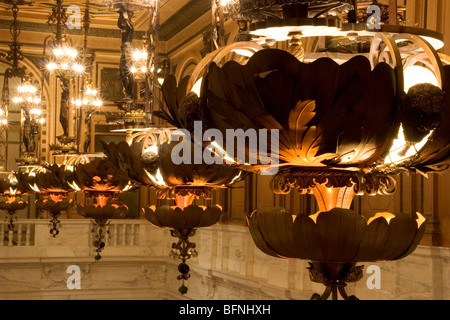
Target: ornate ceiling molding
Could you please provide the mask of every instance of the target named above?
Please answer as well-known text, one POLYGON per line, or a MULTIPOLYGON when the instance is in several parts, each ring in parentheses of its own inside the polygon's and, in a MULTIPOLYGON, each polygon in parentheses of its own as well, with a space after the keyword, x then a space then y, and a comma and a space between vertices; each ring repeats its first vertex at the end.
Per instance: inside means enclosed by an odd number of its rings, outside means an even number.
POLYGON ((171 16, 167 20, 162 23, 159 36, 161 41, 167 41, 181 31, 187 27, 194 21, 199 18, 204 14, 208 12, 211 8, 211 1, 190 0, 182 7, 171 16))
MULTIPOLYGON (((48 33, 54 33, 55 29, 55 26, 50 26, 45 23, 27 22, 21 22, 21 31, 41 32, 48 33)), ((92 37, 118 38, 122 37, 120 29, 93 28, 89 28, 89 36, 92 37)), ((73 29, 69 31, 66 30, 64 33, 70 35, 76 35, 83 36, 83 29, 73 29)), ((0 29, 5 29, 9 30, 10 26, 10 20, 0 19, 0 29)), ((135 31, 135 39, 141 39, 145 36, 145 32, 141 31, 135 31)))

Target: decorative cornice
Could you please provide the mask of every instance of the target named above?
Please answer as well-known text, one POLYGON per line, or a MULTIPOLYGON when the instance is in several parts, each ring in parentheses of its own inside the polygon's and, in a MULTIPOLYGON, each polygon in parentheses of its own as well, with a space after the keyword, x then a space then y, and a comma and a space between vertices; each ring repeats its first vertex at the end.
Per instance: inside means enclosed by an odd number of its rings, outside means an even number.
MULTIPOLYGON (((25 31, 50 33, 54 34, 56 28, 45 23, 27 22, 20 22, 20 27, 22 32, 25 31)), ((89 28, 89 36, 97 37, 116 38, 121 38, 121 30, 117 29, 95 28, 89 28)), ((76 35, 83 36, 83 29, 73 29, 71 30, 66 30, 62 33, 69 35, 76 35)), ((9 30, 10 26, 10 20, 0 19, 0 29, 5 29, 9 30)), ((140 39, 145 36, 146 32, 142 31, 135 31, 135 39, 140 39)))
POLYGON ((190 0, 182 7, 171 16, 167 20, 162 23, 159 33, 159 37, 160 41, 167 41, 170 39, 182 30, 189 26, 192 22, 199 18, 211 9, 211 1, 190 0))

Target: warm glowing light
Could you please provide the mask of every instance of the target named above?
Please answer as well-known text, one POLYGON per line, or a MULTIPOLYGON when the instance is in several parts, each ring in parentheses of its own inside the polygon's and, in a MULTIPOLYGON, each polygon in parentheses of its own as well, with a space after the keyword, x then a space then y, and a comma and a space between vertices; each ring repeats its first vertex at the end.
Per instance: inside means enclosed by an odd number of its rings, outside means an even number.
POLYGON ((83 93, 83 97, 80 97, 76 99, 72 98, 72 104, 73 104, 77 107, 81 107, 90 108, 94 107, 97 108, 102 106, 103 104, 102 100, 98 97, 99 93, 99 91, 93 87, 91 83, 87 82, 86 81, 86 86, 83 93))
MULTIPOLYGON (((70 183, 72 182, 67 182, 67 183, 72 189, 77 191, 81 191, 81 188, 75 183, 77 182, 70 183)), ((71 171, 73 171, 72 169, 71 171)))
POLYGON ((36 93, 37 89, 37 88, 31 85, 27 84, 23 85, 18 87, 18 91, 21 93, 36 93))
POLYGON ((246 57, 250 57, 253 56, 254 52, 250 50, 246 49, 233 49, 232 51, 238 54, 246 57))
POLYGON ((131 188, 132 190, 133 185, 130 180, 129 182, 128 180, 128 184, 123 188, 122 192, 125 192, 130 190, 131 188))
POLYGON ((142 50, 135 50, 132 55, 133 60, 146 60, 148 56, 148 53, 146 51, 142 50))
POLYGON ((74 100, 76 99, 72 99, 72 103, 76 105, 78 107, 80 107, 82 105, 82 101, 79 99, 74 100))
POLYGON ((407 93, 409 89, 415 85, 422 83, 429 83, 438 86, 438 82, 434 73, 430 70, 426 68, 419 66, 409 66, 404 71, 404 89, 407 93))
POLYGON ((166 184, 164 180, 160 171, 160 169, 158 169, 155 176, 151 175, 148 171, 144 169, 144 170, 149 178, 157 185, 160 186, 166 186, 166 184))
POLYGON ((20 107, 29 107, 36 108, 41 103, 41 99, 37 92, 38 92, 38 88, 35 86, 31 84, 30 80, 25 80, 23 84, 17 87, 17 96, 13 97, 12 99, 13 103, 21 104, 25 104, 25 106, 23 105, 20 107))
POLYGON ((416 221, 418 225, 418 228, 420 228, 420 227, 426 220, 423 216, 423 215, 418 212, 416 212, 416 214, 418 218, 417 217, 416 221))
POLYGON ((142 77, 148 70, 147 66, 148 64, 148 53, 146 49, 145 48, 139 50, 137 49, 133 51, 132 56, 132 61, 130 69, 130 72, 134 74, 134 75, 138 77, 142 77))
POLYGON ((427 136, 423 138, 421 142, 408 146, 406 142, 402 125, 400 125, 399 132, 396 140, 394 140, 393 144, 385 160, 385 164, 395 164, 400 163, 409 158, 417 154, 424 146, 428 141, 428 140, 434 131, 433 129, 427 136))
POLYGON ((82 73, 84 70, 84 66, 83 66, 80 64, 74 64, 72 67, 74 71, 78 73, 82 73))
POLYGON ((42 114, 42 110, 38 108, 35 108, 30 110, 30 114, 35 115, 40 115, 42 114))
POLYGON ((395 218, 395 215, 392 214, 387 212, 379 212, 381 213, 376 213, 373 217, 369 218, 367 222, 368 225, 375 220, 380 218, 384 218, 387 222, 389 224, 392 218, 395 218))
POLYGON ((53 54, 56 56, 60 56, 64 54, 64 50, 61 48, 54 48, 53 50, 53 54))
POLYGON ((308 216, 310 218, 315 222, 313 223, 317 223, 317 219, 318 215, 322 212, 320 211, 316 213, 308 216))
POLYGON ((238 178, 239 180, 240 175, 241 177, 242 171, 239 171, 238 175, 233 178, 230 183, 231 184, 233 184, 238 178))
POLYGON ((196 93, 198 97, 199 96, 200 98, 200 94, 202 83, 203 78, 202 77, 198 79, 195 83, 192 89, 192 92, 196 93))
POLYGON ((29 184, 29 187, 35 192, 40 192, 40 190, 38 186, 36 184, 35 182, 35 184, 31 185, 33 184, 29 184))
POLYGON ((53 73, 53 72, 67 74, 73 73, 76 74, 80 74, 84 72, 84 66, 76 61, 78 54, 77 50, 71 47, 67 43, 61 46, 55 47, 52 51, 52 56, 49 62, 46 66, 47 70, 53 73))
POLYGON ((93 103, 94 106, 97 107, 101 107, 103 104, 104 103, 100 100, 94 100, 93 103))
POLYGON ((72 58, 74 58, 78 55, 77 50, 72 48, 66 48, 68 47, 64 48, 64 53, 72 58))
POLYGON ((152 153, 157 154, 158 152, 158 146, 156 144, 152 144, 154 145, 151 145, 144 150, 143 153, 144 154, 148 153, 152 153))
POLYGON ((46 65, 46 67, 49 71, 53 71, 57 68, 57 64, 53 62, 49 63, 46 65))

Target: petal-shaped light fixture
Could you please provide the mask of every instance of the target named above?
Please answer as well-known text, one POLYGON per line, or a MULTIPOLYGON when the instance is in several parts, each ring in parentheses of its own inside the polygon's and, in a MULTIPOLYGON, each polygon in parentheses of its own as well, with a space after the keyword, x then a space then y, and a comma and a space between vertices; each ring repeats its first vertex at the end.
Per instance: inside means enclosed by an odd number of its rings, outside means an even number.
MULTIPOLYGON (((249 174, 240 169, 216 164, 211 165, 204 163, 195 164, 193 160, 189 163, 175 164, 173 156, 174 149, 182 142, 170 141, 171 134, 157 134, 145 133, 136 136, 136 140, 129 145, 125 142, 104 144, 104 151, 108 158, 119 169, 127 172, 130 178, 141 185, 156 188, 161 198, 172 199, 176 201, 176 209, 164 206, 155 209, 145 208, 146 216, 152 225, 165 228, 171 228, 171 235, 178 238, 179 242, 172 245, 175 250, 170 256, 175 259, 181 259, 182 263, 178 266, 181 274, 178 279, 183 281, 179 291, 183 294, 187 293, 187 288, 183 282, 189 278, 189 267, 185 262, 188 258, 197 256, 195 249, 195 243, 188 239, 194 235, 197 228, 211 226, 219 220, 221 213, 220 207, 204 208, 192 205, 194 199, 200 197, 209 198, 211 189, 227 187, 245 178, 249 174)), ((194 155, 194 144, 188 143, 189 154, 194 155)))
POLYGON ((0 197, 7 199, 0 202, 0 209, 6 211, 9 216, 8 230, 14 230, 14 219, 16 211, 21 210, 26 208, 29 203, 21 198, 21 197, 28 194, 30 192, 25 188, 24 188, 17 178, 16 173, 12 172, 0 172, 0 197))
POLYGON ((327 299, 331 293, 335 298, 338 291, 346 299, 357 297, 348 297, 345 291, 346 282, 353 282, 362 278, 360 267, 356 267, 356 263, 361 262, 391 261, 403 258, 414 251, 423 235, 426 227, 426 221, 420 213, 410 216, 404 214, 378 213, 368 220, 351 210, 339 208, 335 208, 329 211, 308 216, 300 214, 295 216, 283 209, 273 209, 261 214, 253 213, 247 217, 250 232, 257 247, 265 253, 274 256, 284 258, 304 259, 312 261, 309 268, 312 281, 323 283, 327 288, 322 296, 315 294, 313 298, 327 299))
POLYGON ((189 237, 194 236, 197 228, 208 227, 218 222, 222 212, 220 206, 208 207, 200 207, 193 204, 183 208, 177 207, 161 206, 157 208, 152 207, 144 209, 147 220, 153 225, 160 228, 170 228, 172 236, 179 239, 178 243, 173 243, 170 255, 173 259, 180 259, 181 261, 178 267, 180 274, 176 279, 182 280, 182 284, 178 291, 182 294, 187 294, 188 288, 184 285, 184 281, 190 278, 189 270, 191 270, 185 261, 191 257, 195 258, 198 254, 196 250, 196 246, 194 242, 189 241, 189 237))
POLYGON ((74 205, 73 200, 68 198, 70 193, 74 191, 67 182, 67 178, 71 176, 72 172, 64 165, 53 164, 44 166, 35 167, 25 172, 19 172, 16 174, 21 185, 27 190, 38 194, 43 198, 35 200, 38 208, 49 212, 52 218, 50 221, 50 233, 55 238, 59 233, 59 229, 61 225, 59 218, 61 212, 69 210, 74 205))
POLYGON ((92 231, 95 235, 94 245, 96 254, 95 259, 100 261, 101 257, 100 253, 105 246, 106 227, 109 219, 117 219, 127 217, 128 211, 128 207, 122 204, 117 197, 119 193, 125 192, 134 189, 135 185, 131 182, 126 172, 115 167, 111 161, 104 157, 98 158, 98 157, 83 163, 79 163, 74 166, 72 174, 68 182, 75 191, 84 191, 86 204, 77 204, 78 213, 86 217, 94 220, 94 227, 92 231))

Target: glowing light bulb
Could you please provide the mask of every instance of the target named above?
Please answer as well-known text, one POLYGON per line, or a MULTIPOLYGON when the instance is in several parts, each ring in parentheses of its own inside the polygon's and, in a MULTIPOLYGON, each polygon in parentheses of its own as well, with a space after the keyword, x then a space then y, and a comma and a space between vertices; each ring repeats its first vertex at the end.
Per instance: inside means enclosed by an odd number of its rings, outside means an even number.
POLYGON ((30 112, 31 114, 36 115, 40 115, 42 114, 42 110, 38 108, 33 108, 35 109, 31 109, 30 112))
POLYGON ((232 51, 240 55, 247 57, 251 57, 254 53, 253 51, 246 49, 233 49, 232 51))
POLYGON ((46 65, 47 70, 52 71, 56 69, 57 68, 57 64, 53 62, 49 63, 46 65))
POLYGON ((202 78, 199 78, 195 83, 192 89, 192 92, 196 93, 198 97, 199 95, 200 97, 200 93, 202 84, 202 78))
POLYGON ((64 50, 61 48, 57 48, 53 49, 53 54, 56 56, 62 56, 64 54, 64 50))
POLYGON ((65 50, 64 50, 66 55, 72 58, 75 58, 76 57, 78 53, 76 49, 70 48, 65 48, 65 50))
POLYGON ((84 71, 84 66, 83 66, 79 64, 74 64, 72 67, 74 71, 80 73, 84 71))
POLYGON ((98 100, 94 100, 93 103, 93 105, 97 107, 101 107, 102 105, 102 101, 97 99, 98 100))
POLYGON ((434 73, 430 70, 426 68, 419 66, 409 66, 404 71, 404 89, 407 93, 409 89, 415 85, 423 83, 429 83, 438 86, 438 82, 434 73))

